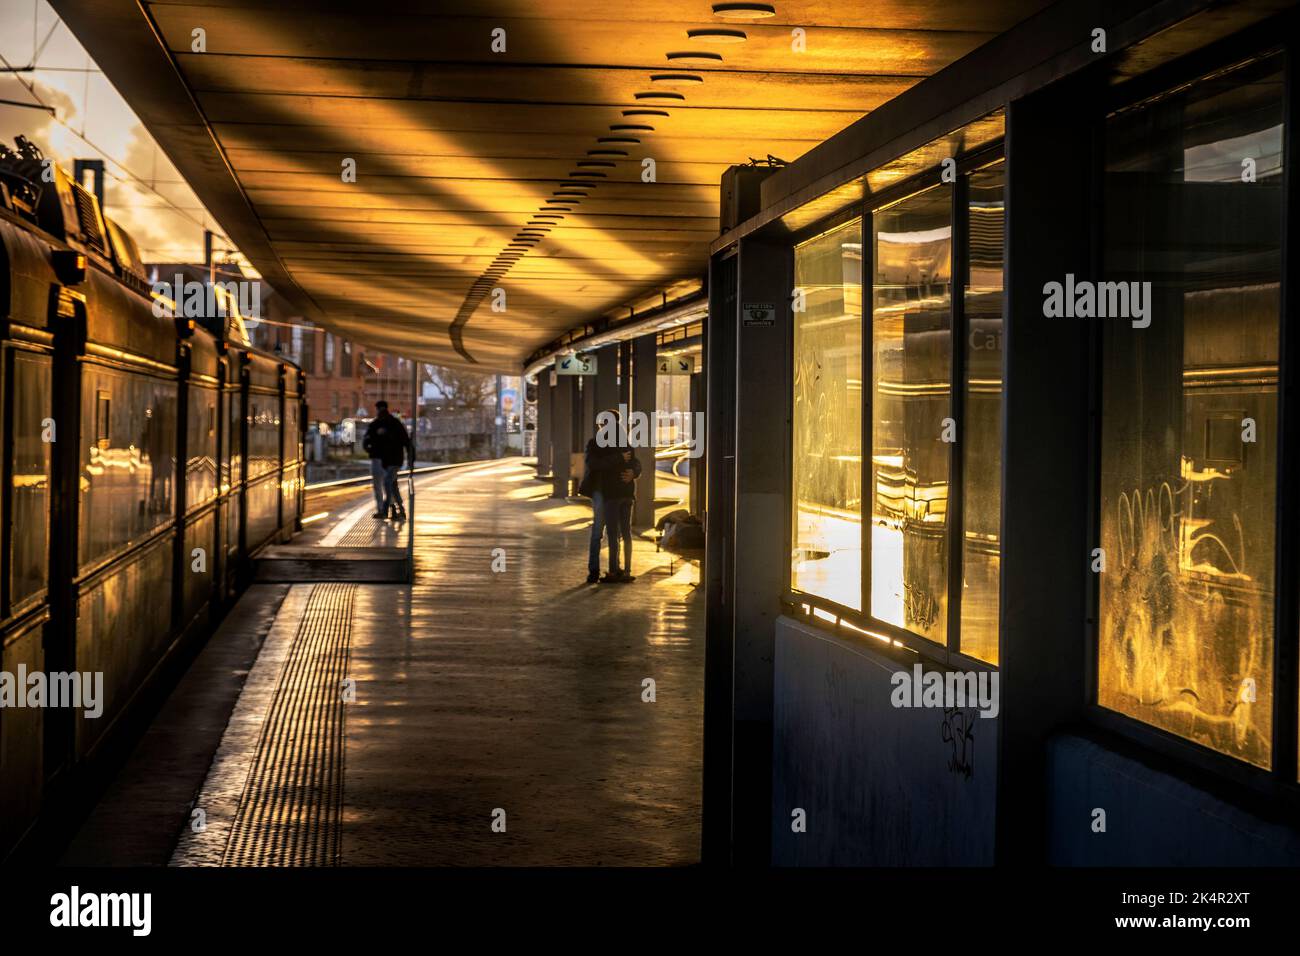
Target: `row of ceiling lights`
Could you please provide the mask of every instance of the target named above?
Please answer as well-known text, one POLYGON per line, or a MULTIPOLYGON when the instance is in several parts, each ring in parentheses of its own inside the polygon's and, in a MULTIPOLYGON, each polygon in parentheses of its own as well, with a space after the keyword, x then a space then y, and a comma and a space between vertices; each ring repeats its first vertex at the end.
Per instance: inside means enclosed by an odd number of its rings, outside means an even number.
MULTIPOLYGON (((666 110, 654 108, 633 108, 621 110, 624 121, 609 125, 611 135, 596 137, 596 147, 587 151, 587 158, 576 162, 567 182, 562 182, 488 268, 473 284, 462 310, 472 311, 492 287, 569 212, 573 210, 607 174, 603 170, 616 168, 615 158, 625 158, 630 154, 620 146, 638 145, 641 141, 638 134, 655 131, 644 119, 670 116, 666 110)), ((756 20, 775 16, 775 8, 769 4, 749 2, 721 2, 712 5, 713 15, 730 20, 756 20)), ((745 31, 734 29, 702 28, 687 31, 688 39, 718 44, 744 42, 747 38, 745 31)), ((711 51, 678 51, 665 54, 670 64, 719 65, 724 57, 711 51)), ((682 72, 651 74, 650 82, 662 86, 690 86, 703 83, 703 76, 682 72)), ((636 102, 683 103, 686 96, 675 92, 650 91, 633 94, 636 102)))
MULTIPOLYGON (((544 238, 549 231, 581 202, 598 183, 592 180, 608 178, 604 170, 617 168, 614 159, 627 157, 630 153, 621 147, 640 144, 641 140, 637 134, 653 132, 655 128, 643 120, 650 118, 670 116, 666 110, 651 108, 622 109, 624 121, 609 125, 611 135, 597 137, 595 148, 587 150, 587 158, 576 162, 568 182, 562 182, 509 244, 506 251, 507 261, 511 264, 544 238)), ((713 13, 720 18, 735 20, 756 20, 775 16, 775 8, 769 4, 749 2, 723 2, 713 4, 713 13)), ((748 39, 745 31, 734 29, 703 28, 686 31, 689 39, 714 43, 738 43, 748 39)), ((667 53, 667 60, 674 65, 719 65, 724 57, 711 51, 679 51, 667 53)), ((701 75, 682 72, 664 72, 650 75, 650 83, 662 86, 688 87, 705 82, 701 75)), ((686 101, 682 93, 653 90, 634 94, 635 101, 670 104, 686 101)))
MULTIPOLYGON (((768 3, 745 2, 723 2, 711 5, 714 15, 724 19, 737 20, 759 20, 775 16, 775 8, 768 3)), ((689 39, 714 44, 730 44, 744 42, 749 38, 743 30, 725 28, 700 28, 686 31, 689 39)), ((716 52, 701 50, 667 52, 666 59, 674 66, 720 66, 725 58, 716 52)), ((663 86, 690 87, 704 82, 703 76, 685 72, 651 74, 649 82, 663 86)), ((633 136, 619 135, 597 138, 597 148, 588 151, 588 156, 629 156, 626 150, 604 148, 604 144, 640 144, 640 139, 633 136)), ((673 92, 650 91, 633 94, 637 102, 657 102, 667 104, 686 101, 684 94, 673 92)), ((611 132, 622 134, 629 132, 654 132, 654 127, 644 123, 619 123, 610 125, 611 132)), ((623 109, 623 118, 666 117, 670 115, 665 109, 623 109)), ((553 197, 571 196, 584 198, 588 193, 569 190, 577 184, 570 182, 553 192, 553 197)), ((616 168, 615 162, 599 160, 578 161, 578 167, 616 168)), ((662 323, 656 328, 665 329, 683 324, 693 318, 689 315, 662 323)), ((552 198, 544 202, 571 212, 579 199, 568 200, 569 205, 559 206, 560 200, 552 198)), ((575 171, 568 175, 606 178, 606 174, 575 171)), ((543 231, 531 240, 535 243, 545 237, 543 231)), ((527 235, 530 227, 524 227, 519 236, 527 235)), ((585 188, 593 188, 597 183, 584 183, 585 188)))

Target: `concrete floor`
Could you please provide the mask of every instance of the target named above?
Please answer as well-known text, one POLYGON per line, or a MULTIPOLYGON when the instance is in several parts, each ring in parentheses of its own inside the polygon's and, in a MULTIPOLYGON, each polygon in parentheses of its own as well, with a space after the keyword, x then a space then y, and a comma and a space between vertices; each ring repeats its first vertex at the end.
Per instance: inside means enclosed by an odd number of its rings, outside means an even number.
MULTIPOLYGON (((413 585, 353 585, 346 676, 355 681, 356 699, 345 706, 340 858, 343 865, 675 865, 698 861, 702 722, 703 608, 696 567, 655 552, 652 542, 637 540, 632 585, 585 585, 589 506, 550 498, 550 484, 537 481, 530 466, 517 460, 421 480, 416 519, 416 579, 413 585), (654 681, 654 702, 645 701, 647 681, 654 681)), ((246 689, 206 783, 193 798, 201 805, 233 808, 248 800, 247 750, 258 746, 255 728, 276 692, 275 633, 293 634, 292 621, 280 620, 262 652, 260 691, 246 689)), ((166 745, 178 728, 154 728, 154 752, 132 758, 134 780, 117 781, 117 791, 146 785, 151 766, 167 767, 166 745)), ((93 815, 71 857, 82 861, 105 836, 93 815)), ((362 496, 312 527, 314 540, 328 540, 331 527, 366 502, 362 496)), ((310 583, 278 594, 280 619, 298 612, 310 583)), ((219 845, 175 860, 206 865, 222 858, 219 845)), ((96 815, 131 827, 110 794, 96 815)), ((116 858, 111 851, 95 854, 105 862, 152 862, 116 858)), ((275 828, 314 825, 280 817, 275 828)), ((219 824, 208 833, 210 842, 225 840, 219 824)), ((351 543, 364 528, 360 524, 344 535, 351 543)))

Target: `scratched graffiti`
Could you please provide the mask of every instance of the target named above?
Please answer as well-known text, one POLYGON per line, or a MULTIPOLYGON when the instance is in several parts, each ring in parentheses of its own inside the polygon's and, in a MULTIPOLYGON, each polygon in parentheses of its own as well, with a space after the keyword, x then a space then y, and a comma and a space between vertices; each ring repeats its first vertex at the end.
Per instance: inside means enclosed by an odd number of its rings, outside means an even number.
POLYGON ((932 593, 928 590, 911 583, 904 582, 904 619, 908 627, 923 633, 928 631, 934 624, 939 614, 939 605, 932 593))
POLYGON ((1271 741, 1272 626, 1272 557, 1250 552, 1261 544, 1258 528, 1248 535, 1241 510, 1249 505, 1232 483, 1233 472, 1197 468, 1183 457, 1180 476, 1119 492, 1103 519, 1103 542, 1109 566, 1101 578, 1101 651, 1099 663, 1099 703, 1265 767, 1271 741))
POLYGON ((973 778, 975 766, 974 726, 979 711, 956 707, 944 708, 941 726, 941 740, 950 746, 948 771, 962 775, 967 779, 973 778))

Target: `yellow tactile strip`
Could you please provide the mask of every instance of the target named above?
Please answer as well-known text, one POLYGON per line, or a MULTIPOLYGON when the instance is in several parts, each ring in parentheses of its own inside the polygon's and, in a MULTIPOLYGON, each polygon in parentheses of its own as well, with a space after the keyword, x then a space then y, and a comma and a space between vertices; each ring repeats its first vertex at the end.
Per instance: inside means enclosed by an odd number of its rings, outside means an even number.
POLYGON ((327 583, 312 586, 266 716, 221 861, 225 866, 337 866, 340 852, 344 751, 344 683, 348 662, 355 584, 327 583))
POLYGON ((405 543, 405 527, 392 522, 383 521, 367 516, 356 523, 338 542, 338 546, 349 547, 366 547, 399 546, 405 543))

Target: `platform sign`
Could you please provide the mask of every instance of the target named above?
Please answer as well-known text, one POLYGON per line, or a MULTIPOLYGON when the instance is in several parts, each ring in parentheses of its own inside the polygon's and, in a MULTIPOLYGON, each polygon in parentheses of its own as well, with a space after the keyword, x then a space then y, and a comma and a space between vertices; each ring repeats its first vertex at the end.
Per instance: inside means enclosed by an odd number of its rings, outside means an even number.
POLYGON ((775 325, 775 304, 764 302, 745 302, 742 308, 742 324, 746 327, 770 327, 775 325))
POLYGON ((695 366, 693 357, 687 356, 673 356, 658 358, 657 373, 661 375, 689 375, 694 373, 695 366))
POLYGON ((557 359, 556 370, 559 375, 566 375, 591 376, 597 374, 596 356, 591 354, 574 354, 557 359))

